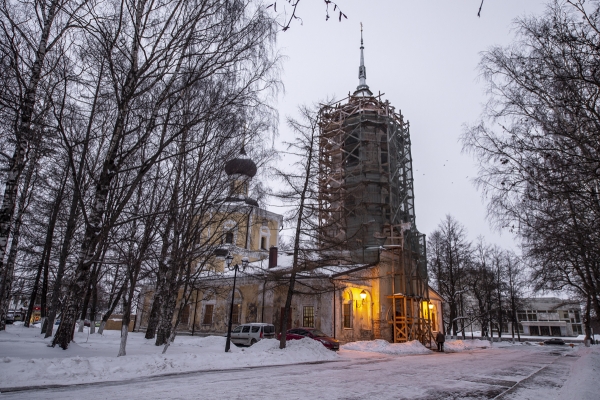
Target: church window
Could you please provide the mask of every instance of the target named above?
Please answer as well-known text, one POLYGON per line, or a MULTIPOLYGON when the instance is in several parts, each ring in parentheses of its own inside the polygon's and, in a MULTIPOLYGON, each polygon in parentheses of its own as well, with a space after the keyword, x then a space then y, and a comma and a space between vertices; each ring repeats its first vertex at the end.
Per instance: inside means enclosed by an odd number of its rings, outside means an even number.
POLYGON ((203 325, 208 325, 212 324, 213 316, 214 305, 212 304, 208 304, 206 305, 205 305, 203 321, 203 325))
POLYGON ((268 227, 269 226, 261 226, 260 231, 260 249, 264 250, 268 250, 268 249, 270 245, 270 231, 268 227))
POLYGON ((352 328, 351 323, 351 316, 352 304, 350 303, 347 303, 343 304, 343 327, 349 329, 347 328, 352 328))
POLYGON ((349 166, 358 164, 360 156, 360 145, 358 139, 352 135, 349 135, 345 141, 345 150, 348 154, 346 163, 349 166))
POLYGON ((190 305, 188 304, 183 308, 180 319, 180 324, 188 324, 189 321, 189 317, 190 305))
POLYGON ((238 324, 240 323, 241 309, 241 304, 235 304, 233 305, 232 316, 232 323, 234 324, 238 324))
POLYGON ((227 231, 225 235, 225 243, 229 244, 233 244, 234 239, 234 235, 232 231, 227 231))
POLYGON ((303 326, 306 327, 314 327, 314 307, 312 306, 304 306, 303 309, 303 326))
POLYGON ((381 158, 381 164, 384 165, 388 163, 388 148, 387 137, 383 136, 382 138, 381 136, 381 152, 380 154, 381 158))

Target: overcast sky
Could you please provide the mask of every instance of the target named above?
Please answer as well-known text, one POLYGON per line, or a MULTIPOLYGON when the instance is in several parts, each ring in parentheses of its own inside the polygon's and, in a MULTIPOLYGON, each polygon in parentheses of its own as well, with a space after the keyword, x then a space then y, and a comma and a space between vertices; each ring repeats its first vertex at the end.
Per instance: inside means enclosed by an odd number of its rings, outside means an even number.
MULTIPOLYGON (((348 18, 338 23, 336 12, 326 23, 323 0, 301 0, 298 12, 304 23, 294 22, 291 29, 279 35, 279 48, 288 58, 283 64, 283 80, 285 87, 278 104, 281 120, 279 141, 289 140, 290 131, 284 124, 286 115, 293 115, 298 104, 308 104, 331 97, 342 99, 358 85, 360 21, 364 27, 365 59, 368 86, 375 93, 381 92, 410 121, 413 159, 416 219, 418 230, 429 235, 448 213, 466 226, 471 240, 482 234, 488 242, 517 250, 517 246, 509 232, 499 233, 491 230, 483 200, 471 181, 476 174, 475 162, 470 155, 462 154, 459 140, 464 124, 476 121, 486 100, 483 82, 478 79, 477 65, 480 58, 479 53, 494 45, 507 45, 513 39, 512 22, 516 17, 544 12, 546 2, 539 0, 485 0, 481 18, 476 17, 480 0, 341 0, 337 1, 348 18)), ((277 8, 281 11, 284 1, 280 0, 277 8)))

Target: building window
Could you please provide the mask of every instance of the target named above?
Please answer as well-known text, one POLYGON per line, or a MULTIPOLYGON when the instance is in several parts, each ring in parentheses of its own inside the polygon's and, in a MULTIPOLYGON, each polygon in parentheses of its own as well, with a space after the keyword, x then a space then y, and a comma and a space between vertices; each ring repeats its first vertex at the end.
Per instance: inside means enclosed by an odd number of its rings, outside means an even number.
POLYGON ((352 304, 350 303, 345 303, 347 304, 343 304, 343 327, 346 328, 351 328, 351 316, 352 304))
POLYGON ((381 164, 384 165, 388 163, 388 148, 387 137, 383 136, 381 138, 381 148, 380 146, 381 152, 380 154, 381 158, 381 164))
POLYGON ((204 325, 208 325, 212 324, 213 316, 214 305, 210 304, 206 304, 208 305, 205 305, 203 321, 202 324, 204 325))
POLYGON ((270 245, 270 231, 267 225, 269 223, 268 222, 265 218, 265 221, 263 221, 263 226, 261 226, 260 231, 260 249, 264 250, 268 250, 268 249, 270 245))
POLYGON ((543 336, 550 336, 550 327, 548 326, 540 326, 540 335, 543 336))
POLYGON ((537 312, 534 310, 529 310, 527 311, 528 317, 527 321, 536 321, 538 320, 537 316, 537 312))
POLYGON ((531 337, 532 336, 539 336, 540 334, 539 327, 537 326, 530 326, 529 328, 531 337))
POLYGON ((234 324, 238 324, 240 323, 241 309, 241 304, 235 304, 233 305, 232 316, 232 323, 234 324))
POLYGON ((227 231, 225 235, 225 243, 229 244, 233 244, 234 240, 234 235, 232 231, 227 231))
POLYGON ((518 323, 518 332, 520 333, 524 333, 523 325, 520 323, 518 323))
POLYGON ((582 326, 577 324, 573 324, 572 327, 573 334, 579 335, 583 334, 582 326))
POLYGON ((188 303, 187 305, 185 305, 182 311, 179 324, 188 324, 189 320, 189 316, 190 306, 188 303))
POLYGON ((303 326, 306 327, 314 327, 314 307, 312 306, 306 306, 304 307, 303 308, 303 326))
POLYGON ((360 155, 360 148, 358 139, 351 134, 345 139, 345 150, 348 155, 346 161, 347 166, 357 165, 359 161, 360 155))

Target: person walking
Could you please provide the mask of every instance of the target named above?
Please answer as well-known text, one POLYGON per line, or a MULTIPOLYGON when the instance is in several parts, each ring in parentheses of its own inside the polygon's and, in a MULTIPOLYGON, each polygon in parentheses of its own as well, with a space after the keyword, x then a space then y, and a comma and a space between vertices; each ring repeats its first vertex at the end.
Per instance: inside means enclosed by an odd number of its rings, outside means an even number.
POLYGON ((436 336, 437 348, 438 352, 444 352, 444 348, 445 336, 441 331, 439 331, 436 336))

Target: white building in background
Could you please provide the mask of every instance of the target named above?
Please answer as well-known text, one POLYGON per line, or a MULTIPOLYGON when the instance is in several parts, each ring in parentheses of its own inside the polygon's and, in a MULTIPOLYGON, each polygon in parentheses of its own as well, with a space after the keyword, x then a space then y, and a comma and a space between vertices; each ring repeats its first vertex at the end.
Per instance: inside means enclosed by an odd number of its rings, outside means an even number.
MULTIPOLYGON (((583 333, 581 313, 581 307, 579 302, 552 297, 547 298, 532 298, 527 300, 526 305, 527 309, 519 310, 517 315, 519 331, 524 335, 535 336, 577 336, 583 333)), ((510 325, 508 325, 508 332, 511 331, 510 325)))

